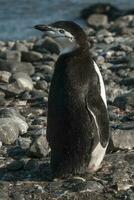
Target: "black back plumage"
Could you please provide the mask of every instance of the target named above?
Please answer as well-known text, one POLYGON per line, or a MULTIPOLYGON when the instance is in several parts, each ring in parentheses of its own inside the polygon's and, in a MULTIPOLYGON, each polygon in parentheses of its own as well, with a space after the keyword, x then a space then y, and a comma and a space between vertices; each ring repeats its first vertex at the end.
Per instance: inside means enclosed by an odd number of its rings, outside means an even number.
MULTIPOLYGON (((53 26, 58 27, 63 27, 63 23, 65 28, 77 37, 80 47, 76 50, 67 54, 61 55, 58 59, 55 65, 55 69, 52 80, 49 94, 48 105, 48 115, 47 136, 51 149, 51 164, 54 177, 55 176, 65 176, 71 174, 79 173, 83 173, 88 165, 90 159, 91 153, 94 143, 94 136, 97 130, 92 116, 87 107, 92 107, 97 116, 99 110, 98 118, 100 121, 101 131, 103 131, 108 128, 108 123, 107 112, 99 94, 100 92, 98 76, 97 75, 94 68, 93 62, 89 53, 87 39, 85 34, 83 30, 77 25, 71 22, 61 22, 57 24, 53 24, 53 26), (100 112, 103 112, 102 116, 105 120, 100 120, 100 112)), ((104 147, 107 140, 107 132, 102 139, 102 143, 104 147)))

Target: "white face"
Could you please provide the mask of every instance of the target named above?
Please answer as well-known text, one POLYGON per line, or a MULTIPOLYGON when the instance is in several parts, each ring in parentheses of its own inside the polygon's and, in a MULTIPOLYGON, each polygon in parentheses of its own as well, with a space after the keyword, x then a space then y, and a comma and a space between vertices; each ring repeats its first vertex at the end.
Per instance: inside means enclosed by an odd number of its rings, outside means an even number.
POLYGON ((55 40, 59 46, 60 50, 60 54, 63 54, 68 53, 78 48, 79 46, 76 41, 76 40, 73 35, 69 32, 63 29, 59 28, 52 28, 51 31, 47 31, 45 32, 47 36, 49 36, 55 40))

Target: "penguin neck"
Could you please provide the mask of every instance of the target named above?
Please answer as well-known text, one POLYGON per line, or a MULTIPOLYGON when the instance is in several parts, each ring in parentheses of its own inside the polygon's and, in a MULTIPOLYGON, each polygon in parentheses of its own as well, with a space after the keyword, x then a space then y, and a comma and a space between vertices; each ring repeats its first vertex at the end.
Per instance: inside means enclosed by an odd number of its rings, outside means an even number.
POLYGON ((73 48, 69 50, 71 51, 67 51, 70 49, 65 49, 60 55, 60 57, 65 58, 70 58, 77 57, 77 59, 81 59, 81 56, 85 57, 89 55, 89 48, 88 43, 84 43, 86 44, 78 45, 77 48, 73 48))

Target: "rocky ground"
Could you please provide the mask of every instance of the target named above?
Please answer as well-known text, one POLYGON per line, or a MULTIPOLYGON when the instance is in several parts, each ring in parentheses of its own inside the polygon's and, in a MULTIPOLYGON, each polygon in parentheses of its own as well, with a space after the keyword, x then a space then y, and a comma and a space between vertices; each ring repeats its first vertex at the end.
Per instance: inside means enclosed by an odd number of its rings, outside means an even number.
POLYGON ((109 14, 105 12, 100 12, 96 14, 96 10, 89 16, 86 9, 86 19, 87 24, 85 30, 89 38, 89 44, 92 55, 100 67, 105 82, 110 119, 110 123, 114 147, 113 152, 107 154, 99 171, 93 174, 86 174, 82 177, 74 177, 64 180, 52 180, 49 162, 49 148, 45 138, 47 119, 47 108, 48 94, 55 63, 57 59, 59 51, 57 44, 50 38, 37 38, 27 41, 4 42, 0 40, 0 200, 45 200, 50 199, 57 200, 82 200, 80 199, 89 200, 134 200, 134 104, 134 55, 133 51, 134 47, 134 15, 130 14, 119 16, 115 15, 114 19, 109 18, 109 14))

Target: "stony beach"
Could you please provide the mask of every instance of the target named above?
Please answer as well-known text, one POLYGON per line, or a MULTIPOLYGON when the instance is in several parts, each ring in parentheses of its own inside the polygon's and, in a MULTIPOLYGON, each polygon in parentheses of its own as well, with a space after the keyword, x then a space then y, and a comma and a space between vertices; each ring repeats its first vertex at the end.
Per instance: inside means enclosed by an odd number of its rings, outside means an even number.
POLYGON ((50 150, 46 139, 47 109, 48 95, 55 64, 59 54, 59 49, 56 43, 49 37, 43 37, 20 41, 0 41, 0 200, 68 200, 134 200, 134 16, 132 12, 120 12, 120 16, 116 15, 116 11, 111 19, 109 12, 95 11, 89 16, 88 9, 81 12, 81 17, 86 22, 85 31, 89 39, 89 45, 92 56, 96 61, 102 73, 105 83, 110 121, 110 125, 113 142, 110 146, 100 169, 95 174, 86 174, 81 177, 74 177, 63 180, 58 179, 52 180, 50 168, 50 150))

